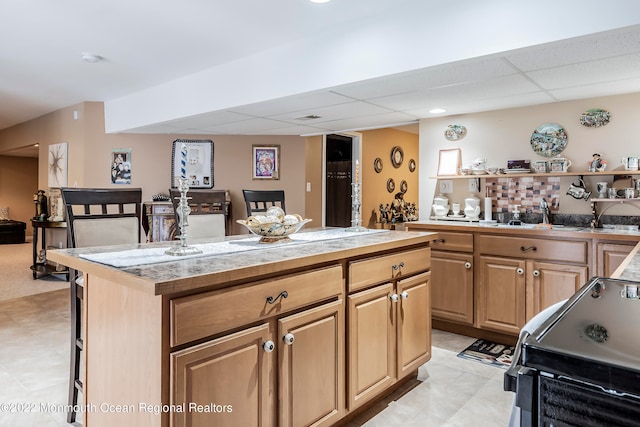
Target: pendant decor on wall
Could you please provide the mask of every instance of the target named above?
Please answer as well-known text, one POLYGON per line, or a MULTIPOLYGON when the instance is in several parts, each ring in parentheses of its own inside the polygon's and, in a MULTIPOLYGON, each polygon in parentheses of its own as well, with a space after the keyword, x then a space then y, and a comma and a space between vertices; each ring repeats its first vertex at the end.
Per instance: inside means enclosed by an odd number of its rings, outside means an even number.
POLYGON ((403 150, 400 146, 396 146, 392 148, 392 149, 390 157, 391 157, 391 162, 394 167, 395 168, 399 168, 403 162, 404 156, 403 150))
POLYGON ((444 132, 445 138, 450 141, 454 141, 459 140, 465 137, 467 133, 466 127, 462 125, 449 125, 444 132))
POLYGON ((532 134, 530 142, 533 151, 542 156, 547 157, 552 157, 558 155, 566 148, 567 140, 567 133, 561 125, 553 123, 547 123, 536 128, 532 134))
POLYGON ((374 169, 376 173, 380 173, 381 172, 383 168, 383 164, 381 159, 379 157, 375 159, 373 165, 374 165, 374 169))
POLYGON ((395 181, 391 178, 390 177, 387 181, 386 188, 387 186, 387 190, 389 193, 393 193, 395 189, 395 181))
POLYGON ((408 163, 408 165, 409 171, 413 173, 415 171, 416 167, 416 163, 414 159, 410 159, 408 163))
POLYGON ((602 109, 589 109, 582 113, 580 117, 580 122, 583 126, 590 127, 598 127, 603 126, 609 123, 611 116, 610 112, 606 110, 602 109))

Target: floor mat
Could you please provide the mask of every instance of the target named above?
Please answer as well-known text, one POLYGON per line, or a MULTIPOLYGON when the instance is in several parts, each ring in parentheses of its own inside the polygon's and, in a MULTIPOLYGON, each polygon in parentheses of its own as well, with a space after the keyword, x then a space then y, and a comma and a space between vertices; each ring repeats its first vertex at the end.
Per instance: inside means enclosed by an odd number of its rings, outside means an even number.
POLYGON ((459 357, 477 361, 482 363, 507 369, 511 363, 514 350, 515 347, 496 343, 487 340, 479 339, 457 355, 459 357))

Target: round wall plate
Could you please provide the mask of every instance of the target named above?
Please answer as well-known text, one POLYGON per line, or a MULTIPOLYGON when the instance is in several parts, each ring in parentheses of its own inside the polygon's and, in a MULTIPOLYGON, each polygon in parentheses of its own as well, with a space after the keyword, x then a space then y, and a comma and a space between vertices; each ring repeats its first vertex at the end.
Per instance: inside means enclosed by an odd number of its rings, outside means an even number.
POLYGON ((379 157, 375 159, 373 164, 375 172, 378 173, 380 173, 381 172, 383 168, 383 164, 381 159, 379 157))
POLYGON ((386 188, 387 186, 387 190, 389 193, 393 193, 395 189, 395 181, 391 178, 390 177, 387 181, 386 188))
POLYGON ((606 110, 600 109, 589 109, 582 113, 580 117, 580 122, 583 126, 590 127, 598 127, 603 126, 609 123, 611 116, 610 112, 606 110))
POLYGON ((450 141, 453 141, 461 139, 465 137, 467 133, 466 127, 462 125, 449 125, 444 132, 445 138, 450 141))
POLYGON ((400 192, 404 193, 403 194, 407 192, 408 188, 408 185, 406 180, 402 180, 400 184, 400 192))
POLYGON ((392 165, 396 168, 400 167, 403 161, 404 155, 403 150, 400 146, 396 146, 392 148, 391 153, 391 161, 392 165))
POLYGON ((551 157, 556 156, 564 150, 567 144, 567 133, 561 125, 553 123, 547 123, 536 128, 532 134, 530 142, 533 150, 538 154, 545 157, 551 157))
POLYGON ((408 167, 410 172, 414 172, 416 168, 416 163, 414 159, 410 159, 408 163, 408 167))

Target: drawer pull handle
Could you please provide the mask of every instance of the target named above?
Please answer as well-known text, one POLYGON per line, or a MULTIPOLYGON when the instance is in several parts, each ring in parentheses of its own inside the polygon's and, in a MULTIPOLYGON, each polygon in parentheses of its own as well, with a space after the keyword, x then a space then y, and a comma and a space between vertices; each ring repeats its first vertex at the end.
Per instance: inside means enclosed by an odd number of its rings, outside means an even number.
POLYGON ((533 276, 536 277, 540 276, 540 271, 538 270, 534 270, 533 272, 533 276))
POLYGON ((406 291, 404 291, 399 295, 403 298, 401 299, 408 299, 409 295, 410 294, 406 291))
POLYGON ((524 269, 522 268, 517 268, 516 272, 517 272, 518 275, 522 275, 524 273, 524 269))
POLYGON ((390 298, 391 302, 397 302, 398 300, 398 295, 394 293, 395 294, 390 295, 390 298))
POLYGON ((262 346, 265 352, 268 353, 272 353, 275 348, 275 344, 273 341, 269 340, 265 342, 264 342, 262 346))
POLYGON ((293 334, 292 333, 288 333, 283 336, 283 341, 288 345, 292 345, 294 341, 295 338, 293 334))
POLYGON ((470 269, 472 265, 471 264, 470 262, 465 262, 464 266, 466 269, 470 269))
POLYGON ((441 238, 434 240, 434 243, 440 243, 444 244, 445 243, 445 239, 444 238, 441 238))
POLYGON ((400 262, 399 264, 391 266, 393 270, 397 270, 403 267, 404 267, 404 262, 400 262))
POLYGON ((521 246, 520 249, 522 252, 526 252, 530 250, 535 251, 533 252, 537 251, 537 247, 535 246, 526 247, 526 248, 523 246, 521 246))
POLYGON ((268 302, 266 303, 272 304, 276 303, 280 298, 285 299, 288 297, 288 292, 286 291, 282 291, 279 295, 274 298, 273 296, 268 296, 266 300, 268 302))

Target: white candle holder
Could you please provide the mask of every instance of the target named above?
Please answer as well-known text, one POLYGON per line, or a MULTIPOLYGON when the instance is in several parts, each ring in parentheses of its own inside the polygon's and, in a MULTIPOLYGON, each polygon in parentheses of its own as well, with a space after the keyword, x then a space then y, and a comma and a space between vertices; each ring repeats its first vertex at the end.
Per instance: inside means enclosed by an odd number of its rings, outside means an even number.
POLYGON ((197 254, 203 253, 202 251, 192 246, 188 246, 187 241, 188 234, 187 230, 189 225, 188 222, 188 217, 191 211, 191 210, 188 204, 189 197, 186 196, 189 189, 188 180, 187 178, 178 178, 178 188, 181 194, 179 203, 177 208, 177 212, 179 220, 179 225, 180 235, 176 237, 180 240, 180 246, 175 246, 165 251, 166 255, 181 256, 197 254))
POLYGON ((351 183, 352 187, 352 226, 346 229, 347 231, 358 232, 367 231, 367 228, 361 226, 361 215, 360 210, 361 206, 360 193, 360 183, 351 183))

